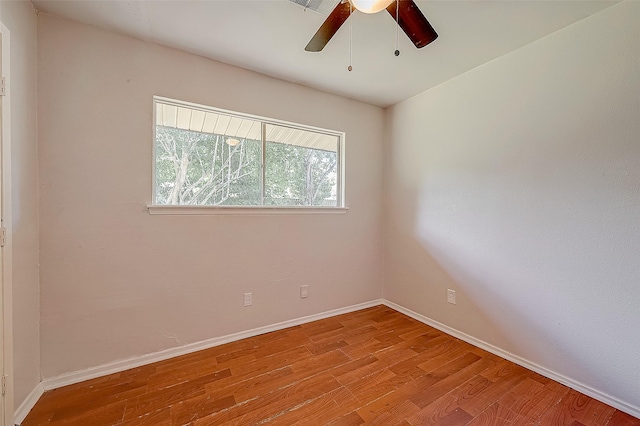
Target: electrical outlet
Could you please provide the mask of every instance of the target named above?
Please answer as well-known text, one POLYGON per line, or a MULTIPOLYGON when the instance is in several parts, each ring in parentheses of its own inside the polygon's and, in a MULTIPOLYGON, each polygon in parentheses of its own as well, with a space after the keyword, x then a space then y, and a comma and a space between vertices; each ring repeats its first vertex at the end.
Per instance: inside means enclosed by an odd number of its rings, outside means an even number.
POLYGON ((253 305, 252 304, 252 293, 250 292, 248 293, 244 293, 244 305, 245 307, 253 305))
POLYGON ((447 302, 452 304, 456 304, 456 294, 455 290, 449 289, 447 291, 447 302))
POLYGON ((309 285, 304 285, 300 286, 300 298, 307 298, 309 295, 309 285))

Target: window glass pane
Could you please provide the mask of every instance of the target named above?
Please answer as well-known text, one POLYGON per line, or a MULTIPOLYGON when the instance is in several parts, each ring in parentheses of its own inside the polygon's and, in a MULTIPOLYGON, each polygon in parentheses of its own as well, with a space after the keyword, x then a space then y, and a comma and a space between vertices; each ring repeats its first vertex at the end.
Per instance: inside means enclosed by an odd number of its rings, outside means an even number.
POLYGON ((261 205, 261 124, 257 121, 179 106, 156 102, 156 205, 261 205))
POLYGON ((339 138, 334 135, 330 135, 282 126, 266 124, 265 179, 265 205, 296 206, 337 206, 338 170, 338 146, 339 138))
POLYGON ((156 205, 213 206, 279 206, 342 207, 344 200, 339 190, 343 183, 341 176, 341 137, 338 133, 313 129, 300 125, 283 123, 275 124, 269 119, 262 119, 200 105, 154 97, 155 113, 155 188, 154 201, 156 205))

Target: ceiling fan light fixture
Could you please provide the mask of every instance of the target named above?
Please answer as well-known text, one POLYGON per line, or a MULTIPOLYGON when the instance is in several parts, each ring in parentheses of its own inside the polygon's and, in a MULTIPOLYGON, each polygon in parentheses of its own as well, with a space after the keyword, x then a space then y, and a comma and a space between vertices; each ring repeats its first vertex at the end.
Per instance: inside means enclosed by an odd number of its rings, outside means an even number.
POLYGON ((395 0, 350 0, 354 8, 364 13, 370 14, 377 13, 387 8, 395 0))
POLYGON ((226 140, 226 144, 232 147, 233 147, 237 146, 240 142, 238 139, 234 138, 227 138, 226 140))

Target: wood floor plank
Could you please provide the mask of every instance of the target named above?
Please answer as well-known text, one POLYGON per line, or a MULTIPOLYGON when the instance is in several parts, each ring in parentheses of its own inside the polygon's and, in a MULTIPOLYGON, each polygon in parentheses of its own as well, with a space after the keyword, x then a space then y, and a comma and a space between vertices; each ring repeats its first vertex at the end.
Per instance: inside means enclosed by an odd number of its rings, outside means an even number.
POLYGON ((433 368, 436 368, 444 363, 449 361, 458 354, 463 354, 463 349, 457 340, 450 338, 438 338, 432 340, 433 346, 418 354, 413 358, 398 363, 389 367, 389 369, 398 375, 407 375, 414 378, 423 376, 425 372, 425 368, 420 368, 420 365, 436 358, 438 359, 433 364, 433 368))
POLYGON ((187 399, 175 404, 170 407, 171 421, 173 425, 184 425, 195 421, 202 417, 208 416, 234 406, 236 402, 233 396, 228 396, 220 398, 214 398, 206 394, 187 399))
POLYGON ((334 420, 327 424, 327 426, 358 426, 364 424, 364 420, 355 412, 350 412, 334 420))
POLYGON ((175 386, 146 393, 138 397, 127 400, 127 403, 123 420, 128 421, 163 409, 185 400, 206 394, 204 386, 193 386, 189 383, 181 384, 175 386))
POLYGON ((396 419, 394 423, 398 423, 401 420, 405 420, 421 410, 407 398, 407 394, 402 391, 401 387, 386 394, 382 397, 374 401, 370 402, 365 406, 359 409, 358 413, 363 420, 368 424, 382 422, 385 418, 391 422, 396 419))
POLYGON ((499 400, 515 386, 520 382, 526 379, 528 375, 526 369, 508 369, 506 374, 499 375, 491 374, 484 374, 493 368, 491 367, 481 373, 480 377, 491 382, 491 384, 482 390, 471 399, 461 401, 460 405, 465 411, 474 416, 478 416, 495 402, 499 400), (496 380, 492 383, 488 376, 496 380))
POLYGON ((368 376, 387 367, 386 365, 373 355, 371 354, 362 358, 354 360, 330 370, 334 378, 343 385, 348 385, 363 377, 368 376))
POLYGON ((358 326, 356 323, 350 327, 341 324, 343 327, 321 333, 317 333, 309 336, 309 340, 314 343, 326 340, 329 341, 335 341, 344 340, 350 343, 360 340, 364 336, 374 335, 380 331, 375 325, 358 326))
POLYGON ((420 410, 414 415, 407 419, 411 424, 437 424, 454 412, 459 409, 472 418, 473 416, 467 412, 461 406, 465 401, 474 399, 480 392, 488 387, 492 382, 480 375, 476 375, 461 385, 442 396, 420 410))
POLYGON ((155 411, 144 414, 137 416, 128 418, 128 420, 125 415, 124 421, 119 426, 172 426, 171 409, 168 405, 167 407, 155 410, 155 411))
POLYGON ((270 423, 277 425, 288 425, 299 424, 312 425, 325 424, 339 416, 341 410, 339 406, 335 401, 335 394, 341 389, 322 394, 299 405, 294 407, 278 416, 274 417, 270 423))
MULTIPOLYGON (((81 417, 97 408, 112 407, 111 413, 114 407, 120 408, 122 405, 123 411, 126 404, 120 404, 145 393, 146 389, 144 381, 135 381, 120 383, 113 383, 109 386, 94 387, 82 393, 74 393, 67 389, 63 390, 60 398, 51 398, 44 402, 45 404, 44 408, 53 411, 53 415, 49 418, 51 423, 62 423, 68 419, 81 417)), ((102 410, 98 414, 102 416, 102 410)))
POLYGON ((615 426, 640 426, 640 419, 634 417, 626 413, 616 410, 606 425, 615 426))
POLYGON ((346 387, 357 399, 363 403, 369 401, 377 399, 392 391, 397 387, 407 382, 408 379, 396 375, 388 369, 384 369, 375 372, 365 377, 363 377, 348 385, 346 387))
POLYGON ((57 426, 62 425, 79 425, 83 424, 90 425, 108 425, 122 423, 126 401, 121 401, 105 405, 100 405, 87 409, 83 405, 77 414, 67 413, 62 417, 58 418, 54 415, 48 424, 57 426))
POLYGON ((569 390, 559 404, 543 416, 541 422, 552 425, 569 424, 573 422, 578 422, 588 426, 606 425, 607 423, 614 424, 609 422, 616 410, 612 407, 591 398, 574 390, 569 390))
POLYGON ((351 412, 357 410, 361 405, 360 401, 345 387, 343 386, 337 390, 334 395, 334 400, 338 405, 340 407, 341 411, 337 417, 342 415, 342 414, 351 412))
POLYGON ((298 347, 266 357, 256 360, 252 360, 239 364, 235 361, 219 365, 229 365, 232 375, 215 382, 213 386, 207 386, 207 390, 220 389, 233 385, 238 385, 247 380, 250 380, 258 376, 265 374, 287 367, 293 367, 294 363, 309 358, 310 352, 304 347, 298 347))
POLYGON ((384 306, 378 306, 264 334, 46 392, 22 425, 140 426, 279 425, 406 425, 484 426, 495 425, 640 426, 640 420, 558 383, 455 338, 384 306))
POLYGON ((323 373, 273 391, 260 397, 235 406, 223 412, 214 414, 205 418, 200 422, 195 422, 193 426, 222 424, 228 422, 232 424, 258 424, 267 420, 308 401, 339 388, 340 384, 327 373, 323 373))
POLYGON ((495 402, 479 415, 474 417, 467 425, 468 426, 506 425, 523 424, 534 424, 528 418, 519 415, 502 404, 498 402, 495 402))
POLYGON ((337 367, 351 361, 353 359, 346 356, 342 350, 336 350, 318 355, 313 355, 302 359, 294 363, 289 367, 295 372, 305 372, 309 375, 315 374, 333 368, 337 367))

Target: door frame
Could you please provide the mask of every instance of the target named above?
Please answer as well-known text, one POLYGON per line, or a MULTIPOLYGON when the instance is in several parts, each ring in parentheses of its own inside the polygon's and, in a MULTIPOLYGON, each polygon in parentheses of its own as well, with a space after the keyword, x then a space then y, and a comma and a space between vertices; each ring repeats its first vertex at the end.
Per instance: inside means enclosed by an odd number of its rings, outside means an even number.
POLYGON ((0 147, 2 163, 1 167, 2 173, 1 180, 2 188, 1 207, 3 224, 6 229, 6 244, 1 248, 2 274, 1 280, 2 294, 2 316, 1 321, 3 339, 0 343, 2 352, 2 374, 6 376, 6 391, 1 403, 3 404, 4 418, 0 420, 0 425, 9 426, 14 424, 13 363, 13 347, 12 262, 12 230, 11 185, 11 120, 10 107, 11 103, 10 64, 10 33, 7 27, 0 20, 0 31, 2 42, 1 74, 5 79, 6 84, 5 95, 2 100, 2 142, 0 147))

